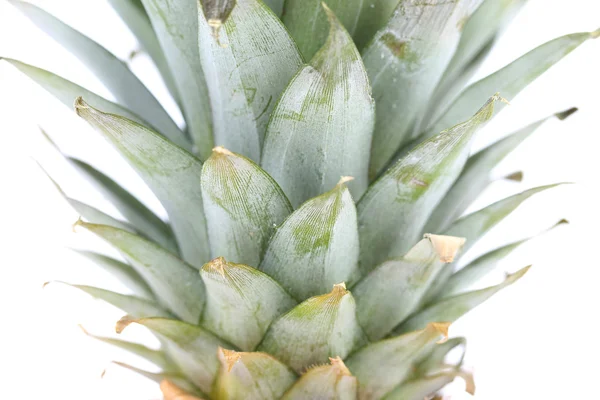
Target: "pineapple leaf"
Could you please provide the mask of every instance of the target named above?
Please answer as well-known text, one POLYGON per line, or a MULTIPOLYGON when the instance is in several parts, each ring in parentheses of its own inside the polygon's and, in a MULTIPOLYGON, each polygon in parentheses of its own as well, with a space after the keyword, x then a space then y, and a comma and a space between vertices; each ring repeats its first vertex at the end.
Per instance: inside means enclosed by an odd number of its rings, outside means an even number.
POLYGON ((138 236, 125 231, 107 226, 90 224, 79 221, 77 225, 81 226, 106 241, 119 251, 122 255, 146 281, 162 305, 184 320, 195 324, 199 322, 205 298, 205 289, 202 281, 196 270, 191 266, 157 245, 138 236))
POLYGON ((200 183, 202 164, 196 157, 166 140, 154 132, 134 122, 122 117, 102 112, 92 107, 80 98, 77 98, 75 108, 77 113, 111 142, 154 192, 165 208, 168 214, 183 257, 186 261, 199 268, 209 257, 209 249, 200 183))
POLYGON ((330 358, 330 364, 311 368, 285 393, 281 400, 327 399, 338 400, 355 400, 357 397, 357 379, 353 376, 339 357, 334 358, 330 358))
POLYGON ((277 282, 261 272, 245 265, 226 262, 224 258, 220 257, 204 265, 200 273, 206 287, 206 306, 203 314, 202 325, 244 351, 251 351, 258 345, 273 320, 292 308, 296 303, 277 282))
POLYGON ((356 319, 356 307, 354 299, 343 283, 335 285, 330 293, 310 298, 297 306, 274 322, 270 327, 258 349, 273 355, 299 373, 309 366, 327 361, 329 357, 338 357, 345 358, 358 346, 363 345, 365 341, 364 335, 356 319))
POLYGON ((524 276, 531 266, 528 266, 506 277, 504 281, 498 285, 475 291, 469 292, 448 298, 432 305, 417 313, 411 317, 394 330, 394 334, 401 334, 422 328, 430 322, 442 319, 448 321, 453 322, 504 288, 514 283, 524 276))
POLYGON ((207 86, 200 61, 198 46, 198 0, 163 1, 159 0, 142 0, 156 34, 169 64, 181 102, 181 106, 191 138, 194 143, 195 151, 203 161, 210 155, 210 151, 213 146, 212 125, 212 118, 207 86))
POLYGON ((403 257, 384 262, 377 267, 354 287, 353 291, 357 304, 357 314, 359 322, 370 340, 379 340, 389 333, 407 317, 415 311, 425 293, 439 272, 447 263, 452 262, 456 254, 464 244, 464 238, 460 238, 427 234, 424 239, 419 242, 403 257))
POLYGON ((112 7, 134 35, 141 46, 148 54, 151 58, 159 71, 169 91, 173 98, 179 101, 179 97, 174 80, 173 76, 169 68, 168 62, 162 50, 156 34, 153 29, 151 22, 148 15, 145 10, 141 0, 108 0, 112 7))
POLYGON ((199 38, 200 56, 212 105, 215 143, 220 144, 259 163, 267 122, 277 101, 291 79, 302 65, 302 59, 294 42, 277 16, 261 0, 237 0, 237 3, 224 23, 214 31, 207 20, 212 17, 208 13, 205 19, 203 10, 199 10, 199 38))
POLYGON ((221 147, 215 147, 212 155, 204 164, 201 175, 202 191, 210 239, 211 252, 214 257, 222 256, 229 260, 252 266, 258 266, 269 239, 279 224, 293 211, 284 193, 269 175, 251 160, 221 147))
POLYGON ((460 217, 471 204, 487 187, 493 181, 491 173, 496 166, 545 122, 553 117, 563 120, 575 112, 577 108, 571 108, 535 122, 494 143, 470 157, 459 177, 434 211, 425 227, 423 232, 444 232, 454 221, 460 217))
POLYGON ((227 346, 227 344, 199 326, 189 324, 181 321, 163 318, 144 318, 126 321, 126 323, 136 323, 149 329, 167 344, 167 353, 176 364, 187 379, 204 392, 210 392, 219 367, 217 352, 219 346, 227 346))
POLYGON ((371 152, 370 177, 375 178, 389 162, 400 146, 410 138, 415 122, 422 112, 456 47, 460 39, 461 21, 467 18, 482 0, 439 1, 426 1, 409 0, 400 2, 393 15, 384 27, 380 29, 363 52, 364 63, 373 87, 373 95, 377 99, 376 124, 371 152))
POLYGON ((361 250, 360 265, 364 275, 380 263, 390 258, 403 255, 417 242, 427 218, 458 176, 467 159, 471 140, 475 132, 492 116, 495 102, 502 98, 498 95, 493 95, 471 119, 441 133, 435 137, 420 144, 395 164, 371 186, 357 205, 361 250))
POLYGON ((97 299, 102 300, 120 309, 136 318, 155 317, 171 317, 171 314, 152 301, 135 296, 122 294, 95 287, 83 285, 77 285, 58 281, 54 282, 67 285, 82 291, 97 299))
MULTIPOLYGON (((67 159, 75 168, 82 175, 96 187, 99 191, 135 228, 139 233, 161 245, 166 249, 176 254, 178 253, 177 245, 170 227, 134 196, 109 177, 104 174, 85 162, 73 158, 67 157, 67 159)), ((113 226, 112 224, 103 224, 113 226)), ((89 220, 93 223, 97 222, 89 220)))
POLYGON ((268 246, 259 269, 275 279, 297 299, 302 300, 328 291, 335 283, 346 282, 351 286, 358 278, 358 266, 359 244, 356 208, 343 178, 334 189, 308 201, 288 217, 275 233, 268 246))
POLYGON ((347 366, 358 379, 359 385, 359 399, 379 399, 403 381, 410 374, 413 363, 424 353, 435 346, 436 342, 447 337, 448 323, 431 323, 425 329, 370 344, 350 356, 346 362, 347 366))
POLYGON ((176 125, 158 101, 126 65, 106 49, 45 11, 34 5, 20 0, 8 0, 14 6, 35 24, 84 63, 102 82, 116 98, 118 102, 148 121, 154 127, 167 137, 180 146, 189 148, 189 142, 182 131, 176 125))
MULTIPOLYGON (((488 90, 501 92, 506 98, 512 99, 523 89, 556 63, 587 40, 600 36, 600 31, 577 33, 560 37, 546 43, 532 50, 506 66, 490 75, 472 84, 463 91, 441 117, 427 126, 420 139, 427 138, 467 117, 472 111, 487 96, 488 90)), ((497 114, 505 105, 501 104, 493 111, 497 114)))
POLYGON ((446 363, 446 356, 453 350, 460 347, 462 351, 462 354, 455 366, 459 367, 463 364, 466 348, 466 339, 463 337, 459 337, 450 339, 434 347, 430 353, 419 362, 416 368, 415 375, 426 376, 437 373, 454 365, 446 363))
POLYGON ((90 251, 71 249, 76 253, 85 258, 91 261, 115 277, 124 285, 132 291, 135 295, 146 299, 153 300, 155 299, 154 295, 148 285, 138 273, 129 265, 107 256, 90 251))
POLYGON ((413 380, 403 383, 382 398, 382 400, 420 400, 432 398, 431 396, 455 379, 457 373, 451 372, 445 372, 418 379, 413 380))
POLYGON ((165 379, 160 382, 160 388, 164 398, 164 400, 203 400, 199 398, 182 389, 173 382, 168 379, 165 379))
POLYGON ((286 0, 282 19, 298 46, 305 59, 311 59, 327 40, 329 24, 327 15, 322 6, 325 5, 332 10, 353 38, 359 50, 371 40, 377 30, 385 24, 398 4, 401 0, 372 0, 368 1, 358 0, 286 0))
POLYGON ((268 124, 261 165, 282 187, 295 208, 308 199, 319 195, 336 183, 342 175, 350 175, 356 179, 348 185, 354 197, 358 199, 368 187, 368 174, 369 152, 374 123, 374 104, 368 79, 361 57, 348 34, 330 10, 326 9, 331 25, 329 36, 324 46, 313 58, 292 80, 277 105, 268 124))
POLYGON ((220 364, 219 374, 212 393, 215 400, 278 400, 296 379, 296 375, 285 365, 268 354, 256 352, 238 352, 219 348, 218 353, 220 364))

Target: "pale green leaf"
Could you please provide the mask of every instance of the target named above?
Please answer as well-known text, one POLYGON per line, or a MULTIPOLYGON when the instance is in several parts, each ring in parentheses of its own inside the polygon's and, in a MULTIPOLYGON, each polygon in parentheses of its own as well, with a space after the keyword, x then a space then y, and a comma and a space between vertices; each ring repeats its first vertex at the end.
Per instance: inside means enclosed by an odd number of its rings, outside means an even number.
POLYGON ((172 96, 175 100, 179 100, 179 96, 169 66, 153 28, 149 18, 145 10, 141 0, 108 0, 110 4, 137 39, 143 50, 147 52, 155 64, 172 96))
POLYGON ((450 339, 434 347, 429 354, 420 361, 416 367, 414 376, 426 376, 441 372, 449 367, 459 368, 464 361, 464 357, 466 352, 466 339, 463 337, 459 337, 450 339), (456 363, 449 363, 446 358, 450 352, 460 347, 461 352, 461 356, 456 363))
POLYGON ((302 300, 328 291, 335 283, 346 282, 351 285, 359 278, 358 266, 359 242, 356 209, 350 193, 342 180, 334 189, 305 203, 288 217, 276 231, 268 246, 259 268, 277 281, 297 299, 302 300))
POLYGON ((220 29, 213 30, 209 23, 201 10, 199 14, 199 36, 200 56, 212 105, 215 143, 226 147, 259 163, 266 127, 272 110, 291 79, 302 65, 302 59, 295 44, 276 15, 261 0, 239 0, 220 29))
POLYGON ((296 375, 287 366, 268 354, 256 352, 237 352, 221 348, 218 353, 221 364, 218 377, 212 393, 212 398, 216 400, 278 400, 296 379, 296 375))
POLYGON ((89 251, 72 249, 75 252, 91 261, 118 279, 121 283, 130 289, 137 296, 148 299, 154 299, 154 295, 148 285, 138 273, 129 265, 104 255, 89 251))
POLYGON ((444 232, 455 220, 459 218, 472 203, 487 187, 493 180, 491 172, 497 165, 546 121, 554 116, 562 120, 566 118, 578 109, 572 108, 535 122, 494 143, 470 157, 459 177, 437 207, 424 228, 424 232, 444 232))
POLYGON ((351 176, 356 179, 348 185, 353 196, 358 200, 368 187, 368 175, 369 153, 374 123, 374 104, 368 79, 361 57, 348 34, 330 10, 326 9, 331 25, 330 34, 324 46, 313 58, 292 80, 277 105, 268 124, 261 165, 279 183, 294 207, 334 186, 341 176, 351 176))
POLYGON ((426 329, 409 333, 405 335, 384 340, 370 344, 354 353, 346 362, 347 366, 358 379, 359 385, 359 399, 363 400, 380 399, 388 392, 401 383, 409 374, 414 363, 421 354, 434 347, 436 341, 440 340, 447 336, 448 323, 435 323, 428 325, 426 329))
POLYGON ((106 49, 45 11, 32 4, 18 0, 9 0, 13 5, 41 29, 72 53, 96 75, 115 97, 118 102, 146 120, 161 133, 180 146, 189 148, 189 142, 182 131, 176 125, 158 101, 135 75, 131 72, 125 63, 118 59, 106 49))
POLYGON ((205 291, 203 283, 195 268, 153 243, 128 232, 107 226, 84 223, 80 221, 78 225, 95 234, 113 246, 133 267, 146 281, 162 305, 184 320, 193 323, 198 323, 205 298, 205 291))
POLYGON ((469 120, 443 132, 433 138, 422 143, 397 162, 379 179, 373 184, 361 199, 357 206, 361 247, 360 267, 365 275, 378 264, 390 258, 403 255, 417 242, 427 219, 460 173, 467 159, 473 134, 493 115, 494 103, 501 98, 496 94, 487 101, 479 111, 469 120))
POLYGON ((127 323, 136 323, 149 329, 167 344, 167 353, 188 380, 206 393, 210 392, 219 368, 217 353, 219 347, 228 345, 209 332, 199 326, 189 324, 181 321, 162 318, 144 318, 140 319, 127 321, 127 323))
POLYGON ((309 399, 332 400, 355 400, 357 397, 357 379, 350 372, 339 357, 334 358, 330 358, 330 364, 326 365, 312 367, 305 373, 300 378, 285 394, 281 400, 300 400, 309 399))
POLYGON ((408 316, 414 312, 431 284, 441 270, 447 263, 451 262, 464 243, 464 238, 459 238, 425 234, 425 238, 418 243, 403 257, 387 261, 379 265, 357 284, 353 291, 357 304, 357 314, 359 322, 370 340, 379 340, 389 333, 408 316))
POLYGON ((258 349, 273 355, 296 371, 301 372, 306 368, 314 364, 327 362, 328 357, 338 357, 345 358, 356 348, 364 344, 364 335, 356 319, 356 305, 353 297, 345 288, 345 284, 338 284, 327 294, 310 298, 297 306, 274 322, 269 329, 258 349))
POLYGON ((142 0, 166 58, 173 76, 181 101, 181 105, 189 133, 194 143, 195 151, 203 160, 208 157, 213 146, 212 119, 209 96, 203 70, 200 61, 198 46, 198 0, 163 1, 159 0, 142 0))
POLYGON ((233 153, 221 147, 217 147, 210 158, 204 164, 201 176, 203 198, 210 238, 211 252, 214 257, 222 256, 229 260, 253 266, 258 266, 269 239, 279 224, 292 212, 292 208, 284 194, 275 181, 257 165, 248 158, 233 153))
POLYGON ((118 116, 102 112, 90 106, 80 98, 76 101, 76 110, 78 114, 100 132, 107 140, 111 142, 148 185, 165 207, 184 259, 198 268, 209 259, 209 247, 202 201, 200 178, 202 163, 191 154, 166 140, 154 132, 134 122, 118 116))
MULTIPOLYGON (((104 174, 85 162, 72 158, 66 158, 75 168, 80 173, 93 184, 98 190, 136 229, 139 233, 161 245, 166 249, 176 254, 178 253, 177 246, 170 227, 134 196, 109 177, 104 174)), ((97 223, 94 220, 89 222, 97 223)))
POLYGON ((363 52, 363 58, 373 89, 373 95, 377 102, 375 128, 371 153, 370 175, 373 179, 380 173, 403 143, 410 139, 414 125, 426 105, 446 67, 459 41, 461 24, 482 0, 462 0, 449 2, 441 0, 427 1, 407 0, 401 2, 385 26, 379 31, 363 52))
POLYGON ((455 375, 451 373, 442 373, 418 379, 409 381, 402 384, 383 397, 382 400, 422 400, 431 398, 430 396, 435 394, 439 390, 454 380, 455 375))
POLYGON ((465 314, 472 309, 476 307, 504 288, 514 283, 518 280, 523 277, 530 267, 528 266, 508 276, 503 282, 498 285, 475 291, 469 292, 445 299, 428 307, 414 315, 393 331, 397 334, 401 334, 422 328, 432 321, 437 321, 441 320, 453 322, 465 314))
MULTIPOLYGON (((478 105, 488 96, 490 91, 499 91, 506 99, 512 99, 523 89, 552 66, 588 39, 597 38, 600 34, 600 30, 593 32, 576 33, 557 38, 538 47, 494 73, 472 84, 464 90, 438 120, 428 126, 421 136, 425 138, 430 137, 441 130, 453 125, 469 116, 478 105)), ((499 104, 495 111, 496 114, 503 108, 504 104, 499 104)))
POLYGON ((201 275, 206 287, 206 303, 202 319, 203 326, 244 351, 251 351, 258 345, 272 321, 297 304, 287 292, 273 279, 259 271, 246 265, 227 262, 224 258, 220 257, 202 266, 201 275))

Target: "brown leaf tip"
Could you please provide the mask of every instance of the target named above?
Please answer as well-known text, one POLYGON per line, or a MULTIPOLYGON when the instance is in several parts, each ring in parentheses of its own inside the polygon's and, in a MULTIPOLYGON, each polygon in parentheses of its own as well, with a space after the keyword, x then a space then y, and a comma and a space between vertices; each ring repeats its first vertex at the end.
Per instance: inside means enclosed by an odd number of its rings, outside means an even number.
POLYGON ((121 332, 132 323, 136 322, 136 319, 129 315, 124 315, 115 325, 115 330, 117 334, 123 333, 121 332))
POLYGON ((522 182, 524 175, 523 171, 517 171, 505 176, 504 179, 516 182, 522 182))
POLYGON ((560 120, 564 120, 570 116, 571 115, 578 111, 578 109, 577 107, 573 107, 569 109, 561 112, 556 113, 555 116, 560 120))
POLYGON ((457 254, 466 242, 466 238, 452 236, 429 234, 425 234, 424 237, 430 240, 432 246, 434 250, 437 254, 439 256, 439 260, 444 263, 449 263, 453 262, 457 254))
POLYGON ((203 265, 202 269, 207 272, 218 272, 221 276, 225 276, 225 269, 228 267, 227 262, 224 257, 218 257, 203 265))
POLYGON ((196 397, 191 395, 180 388, 170 381, 165 379, 165 380, 161 381, 160 385, 160 389, 162 392, 165 400, 201 400, 196 397))
POLYGON ((334 283, 333 288, 330 293, 331 294, 329 295, 342 297, 348 293, 345 282, 340 282, 342 283, 335 284, 334 283))
POLYGON ((329 358, 332 368, 336 373, 339 376, 351 376, 351 374, 349 370, 344 363, 342 359, 338 356, 334 358, 329 358))
POLYGON ((439 344, 446 342, 448 340, 449 332, 449 328, 451 324, 451 322, 432 322, 427 325, 426 330, 440 334, 444 337, 437 342, 439 344))
POLYGON ((212 150, 214 154, 221 155, 231 156, 234 155, 233 153, 224 147, 222 146, 217 146, 212 149, 212 150))
POLYGON ((341 177, 337 185, 338 186, 340 186, 354 180, 355 178, 351 176, 341 176, 341 177))
POLYGON ((228 350, 220 347, 218 349, 218 357, 222 365, 226 368, 227 372, 231 372, 231 371, 234 366, 241 358, 241 353, 232 350, 228 350))

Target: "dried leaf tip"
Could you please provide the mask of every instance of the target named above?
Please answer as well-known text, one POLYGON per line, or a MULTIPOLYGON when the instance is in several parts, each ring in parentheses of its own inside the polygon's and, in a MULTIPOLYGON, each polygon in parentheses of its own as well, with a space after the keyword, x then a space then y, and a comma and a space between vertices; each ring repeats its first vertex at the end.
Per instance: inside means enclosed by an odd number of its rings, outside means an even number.
POLYGON ((341 178, 337 184, 337 186, 340 186, 354 180, 355 178, 351 176, 341 176, 341 178))
POLYGON ((510 105, 510 103, 508 100, 501 96, 499 92, 497 92, 492 96, 491 100, 494 101, 500 101, 508 105, 510 105))
POLYGON ((218 357, 222 365, 226 368, 227 372, 231 372, 231 371, 234 366, 241 358, 241 353, 232 350, 228 350, 220 347, 218 349, 218 357))
POLYGON ((433 333, 440 334, 444 337, 437 342, 439 344, 446 342, 448 340, 449 332, 449 328, 451 324, 451 322, 430 322, 425 329, 425 330, 433 333))
POLYGON ((132 323, 136 322, 136 319, 129 315, 124 315, 115 325, 115 330, 117 334, 123 333, 121 332, 132 323))
POLYGON ((505 176, 504 179, 516 182, 522 182, 524 175, 523 171, 518 171, 514 172, 505 176))
POLYGON ((227 266, 227 262, 224 257, 218 257, 203 265, 202 269, 207 272, 217 272, 224 277, 225 273, 225 269, 227 266))
POLYGON ((429 239, 435 251, 438 255, 441 262, 448 263, 453 262, 456 255, 466 242, 466 238, 441 235, 429 234, 425 234, 424 237, 429 239))
POLYGON ((89 109, 91 108, 88 103, 85 102, 81 96, 79 96, 75 99, 74 104, 74 109, 78 115, 80 110, 89 109))
POLYGON ((170 381, 165 379, 160 384, 160 389, 164 397, 164 400, 201 400, 196 397, 191 395, 180 388, 170 381))
POLYGON ((570 116, 571 115, 578 111, 578 109, 577 107, 573 107, 571 108, 561 112, 556 113, 555 115, 560 121, 564 120, 570 116))
POLYGON ((224 147, 222 146, 217 146, 212 149, 213 153, 217 154, 230 156, 234 155, 233 153, 224 147))
POLYGON ((351 376, 351 374, 349 370, 344 363, 342 359, 338 356, 334 358, 329 358, 332 367, 338 376, 351 376))
POLYGON ((462 378, 465 382, 465 391, 471 395, 475 395, 475 391, 476 389, 474 377, 472 373, 468 371, 463 370, 459 370, 456 374, 458 376, 462 378))
POLYGON ((329 295, 342 297, 348 293, 345 282, 340 282, 342 283, 335 284, 334 283, 333 288, 329 295))
POLYGON ((600 28, 590 33, 590 37, 593 39, 600 37, 600 28))
POLYGON ((77 228, 80 227, 84 227, 85 222, 82 219, 80 215, 75 223, 72 224, 72 232, 76 233, 78 232, 77 228))

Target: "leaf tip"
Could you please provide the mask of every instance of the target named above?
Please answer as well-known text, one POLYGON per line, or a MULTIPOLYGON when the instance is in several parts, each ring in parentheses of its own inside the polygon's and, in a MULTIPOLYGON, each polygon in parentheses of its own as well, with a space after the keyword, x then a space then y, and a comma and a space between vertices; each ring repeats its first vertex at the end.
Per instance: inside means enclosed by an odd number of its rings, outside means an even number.
POLYGON ((345 282, 340 282, 342 283, 335 284, 334 283, 333 288, 330 294, 342 296, 348 293, 345 282))
POLYGON ((218 353, 218 357, 222 365, 226 368, 227 372, 231 372, 231 371, 234 366, 241 358, 241 353, 231 350, 225 349, 219 346, 217 351, 218 353))
POLYGON ((217 146, 212 149, 213 153, 214 154, 231 156, 234 155, 233 153, 224 147, 222 146, 217 146))
POLYGON ((80 115, 81 110, 91 109, 89 108, 91 108, 88 103, 85 102, 81 96, 79 96, 75 99, 74 104, 74 108, 77 115, 80 115))
POLYGON ((117 334, 121 334, 125 328, 129 326, 131 324, 138 321, 136 319, 129 315, 124 315, 115 325, 115 330, 117 334))
POLYGON ((590 37, 593 39, 600 37, 600 28, 590 33, 590 37))
POLYGON ((429 234, 425 234, 424 237, 429 240, 434 250, 437 254, 441 262, 445 263, 449 263, 453 262, 457 254, 464 245, 467 238, 442 235, 429 234))
POLYGON ((224 257, 218 257, 203 265, 202 269, 205 271, 210 272, 216 272, 223 276, 225 276, 225 269, 227 266, 227 262, 224 257))
POLYGON ((524 175, 523 171, 518 171, 514 172, 505 176, 504 179, 516 182, 522 182, 524 175))
POLYGON ((333 358, 331 357, 329 358, 331 365, 333 369, 338 376, 351 376, 351 374, 349 370, 344 363, 342 359, 338 356, 333 358))
POLYGON ((577 107, 573 107, 564 111, 556 113, 555 115, 560 121, 564 120, 579 110, 578 109, 577 107))
POLYGON ((427 325, 427 326, 425 330, 436 334, 442 335, 442 338, 437 342, 436 343, 440 344, 445 342, 448 340, 449 334, 449 328, 451 324, 451 322, 432 322, 427 325))
POLYGON ((338 183, 337 182, 337 186, 340 186, 345 184, 349 182, 354 180, 355 178, 351 176, 341 176, 341 177, 338 183))

